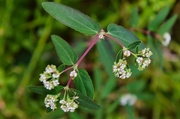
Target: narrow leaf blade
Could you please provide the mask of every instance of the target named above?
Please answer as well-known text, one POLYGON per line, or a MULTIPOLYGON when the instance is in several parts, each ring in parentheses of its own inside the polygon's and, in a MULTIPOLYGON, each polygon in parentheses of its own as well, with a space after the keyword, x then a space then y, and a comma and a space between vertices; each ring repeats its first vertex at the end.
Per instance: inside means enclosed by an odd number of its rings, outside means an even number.
POLYGON ((166 32, 167 32, 171 29, 175 22, 177 18, 177 15, 172 16, 168 21, 167 21, 162 25, 158 31, 158 33, 162 35, 166 32))
POLYGON ((77 57, 76 53, 72 50, 71 46, 64 40, 60 37, 55 35, 52 35, 51 37, 56 50, 58 56, 63 63, 63 64, 67 65, 71 65, 75 64, 76 60, 77 62, 77 57))
POLYGON ((75 89, 70 89, 73 91, 74 91, 79 98, 78 97, 77 101, 81 107, 87 108, 90 109, 97 109, 95 110, 100 109, 102 108, 94 102, 88 97, 83 94, 79 91, 75 89))
POLYGON ((150 22, 149 26, 148 24, 148 29, 152 31, 155 31, 165 19, 167 16, 169 12, 170 8, 168 7, 166 7, 162 9, 156 16, 153 20, 154 21, 150 22))
POLYGON ((42 5, 45 10, 53 17, 57 20, 65 25, 69 26, 70 27, 75 30, 87 35, 93 35, 99 32, 100 30, 100 25, 96 22, 91 19, 91 18, 76 10, 67 6, 60 4, 52 2, 43 2, 42 5))
POLYGON ((127 48, 130 50, 134 49, 140 45, 141 41, 138 41, 134 42, 128 45, 127 48))
POLYGON ((77 76, 74 80, 75 85, 78 90, 85 95, 92 99, 94 94, 94 89, 92 81, 87 71, 83 69, 79 69, 78 71, 78 75, 77 76))
POLYGON ((121 41, 126 48, 129 44, 130 44, 136 41, 140 41, 134 34, 123 27, 121 26, 119 26, 115 24, 109 24, 107 29, 109 34, 115 38, 119 40, 120 40, 120 43, 121 41))

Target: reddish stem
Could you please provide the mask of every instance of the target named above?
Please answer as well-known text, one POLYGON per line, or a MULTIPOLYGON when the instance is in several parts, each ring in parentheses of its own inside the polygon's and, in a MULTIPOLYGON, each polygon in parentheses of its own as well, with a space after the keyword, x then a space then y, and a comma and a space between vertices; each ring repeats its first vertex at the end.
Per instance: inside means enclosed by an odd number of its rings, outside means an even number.
POLYGON ((70 87, 70 83, 72 82, 72 78, 70 77, 67 84, 67 87, 70 87))
POLYGON ((91 38, 94 39, 91 43, 87 49, 80 58, 77 62, 76 65, 77 63, 77 67, 81 62, 91 49, 97 42, 99 39, 99 34, 96 35, 91 38))

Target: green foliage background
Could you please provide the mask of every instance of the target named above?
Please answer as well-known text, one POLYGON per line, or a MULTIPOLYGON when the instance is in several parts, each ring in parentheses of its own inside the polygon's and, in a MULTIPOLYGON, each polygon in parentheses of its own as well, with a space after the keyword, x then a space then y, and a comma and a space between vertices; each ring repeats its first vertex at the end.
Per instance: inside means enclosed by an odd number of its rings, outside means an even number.
MULTIPOLYGON (((162 65, 157 65, 159 62, 153 64, 144 71, 142 72, 136 72, 132 78, 126 80, 116 79, 112 76, 110 66, 105 66, 102 64, 107 62, 101 57, 107 57, 109 62, 106 64, 110 64, 115 60, 111 57, 115 55, 109 51, 109 55, 106 56, 102 55, 104 52, 103 47, 99 44, 92 50, 83 61, 81 67, 86 68, 91 75, 95 88, 95 101, 102 106, 102 110, 96 111, 79 109, 74 113, 64 113, 60 110, 50 113, 45 113, 44 97, 31 92, 27 88, 28 85, 42 85, 39 81, 39 74, 44 71, 47 64, 52 64, 59 65, 60 62, 50 39, 50 34, 55 34, 60 36, 67 40, 75 50, 79 57, 88 45, 88 37, 81 34, 69 28, 58 22, 43 10, 41 3, 47 0, 1 0, 0 3, 0 118, 5 119, 49 119, 47 118, 80 119, 89 118, 100 119, 104 118, 109 119, 123 119, 132 118, 128 116, 133 114, 134 118, 143 119, 176 119, 180 118, 180 49, 180 34, 180 19, 179 16, 171 32, 172 36, 172 40, 168 48, 160 47, 163 52, 162 65), (119 104, 119 99, 121 95, 128 92, 138 95, 138 100, 132 110, 119 104)), ((139 10, 139 18, 134 27, 140 29, 147 28, 150 21, 155 17, 157 12, 166 6, 170 6, 171 8, 168 18, 175 14, 180 15, 180 2, 177 0, 156 1, 158 0, 106 0, 108 1, 100 0, 93 1, 91 0, 55 0, 55 2, 59 2, 79 10, 88 15, 100 23, 103 29, 110 23, 115 23, 130 29, 131 15, 136 6, 139 10)), ((138 37, 147 43, 147 37, 137 33, 138 37)), ((61 77, 61 84, 66 84, 67 78, 68 77, 65 76, 61 77)), ((115 44, 114 50, 118 49, 115 44)))

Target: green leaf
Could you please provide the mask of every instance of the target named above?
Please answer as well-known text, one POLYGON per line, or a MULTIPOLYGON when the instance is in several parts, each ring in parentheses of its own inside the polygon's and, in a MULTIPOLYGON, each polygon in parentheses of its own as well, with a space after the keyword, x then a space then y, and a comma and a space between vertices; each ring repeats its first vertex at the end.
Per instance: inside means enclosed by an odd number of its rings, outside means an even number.
POLYGON ((154 21, 150 22, 149 26, 148 24, 148 29, 151 31, 155 31, 157 28, 158 30, 158 28, 163 21, 164 21, 168 14, 170 9, 169 7, 166 7, 162 9, 156 16, 153 20, 154 21))
POLYGON ((116 62, 120 61, 118 60, 121 59, 122 59, 123 51, 122 49, 117 53, 116 58, 116 62))
POLYGON ((142 42, 141 41, 137 41, 135 42, 134 42, 128 45, 127 47, 130 51, 131 50, 135 48, 139 46, 138 45, 142 42))
POLYGON ((67 65, 71 65, 75 64, 76 60, 77 62, 77 57, 76 53, 72 50, 71 46, 64 40, 60 37, 55 35, 52 35, 51 37, 56 50, 58 56, 63 63, 63 64, 67 65))
POLYGON ((119 26, 115 24, 109 24, 107 28, 109 34, 115 38, 119 40, 120 40, 121 43, 126 47, 130 44, 136 41, 140 41, 133 33, 121 26, 119 26))
POLYGON ((172 27, 177 19, 177 15, 175 15, 172 17, 162 25, 158 31, 159 34, 163 35, 164 33, 169 31, 172 27))
POLYGON ((81 107, 82 107, 90 109, 101 109, 101 107, 94 102, 88 97, 81 93, 80 91, 75 89, 71 89, 72 91, 76 93, 76 94, 79 98, 78 97, 77 101, 81 107))
POLYGON ((91 18, 76 10, 67 6, 60 4, 52 2, 43 2, 42 5, 45 10, 53 17, 57 20, 65 25, 69 26, 70 27, 75 30, 87 35, 92 35, 97 34, 100 30, 101 29, 99 24, 91 19, 91 18))
POLYGON ((83 69, 79 69, 78 71, 78 75, 77 76, 74 80, 75 85, 77 89, 85 95, 92 99, 94 94, 94 89, 92 81, 87 71, 83 69))
POLYGON ((66 66, 63 64, 62 64, 58 66, 58 71, 61 72, 65 69, 66 66))
POLYGON ((45 96, 48 94, 58 94, 63 88, 63 86, 58 86, 51 90, 46 90, 48 89, 44 88, 44 86, 28 86, 28 87, 31 91, 39 94, 45 96))

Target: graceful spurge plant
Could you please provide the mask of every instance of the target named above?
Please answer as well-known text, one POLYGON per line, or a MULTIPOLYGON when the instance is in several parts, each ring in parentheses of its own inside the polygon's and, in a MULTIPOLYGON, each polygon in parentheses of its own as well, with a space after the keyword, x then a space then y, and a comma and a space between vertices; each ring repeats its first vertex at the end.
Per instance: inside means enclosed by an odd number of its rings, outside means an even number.
MULTIPOLYGON (((115 77, 122 79, 126 79, 130 77, 133 73, 130 67, 127 59, 131 57, 132 59, 134 56, 134 62, 140 71, 145 69, 151 62, 150 56, 153 54, 149 48, 145 47, 141 41, 132 33, 128 30, 121 26, 114 24, 109 24, 107 27, 107 32, 101 28, 99 24, 86 15, 74 9, 64 5, 52 2, 45 2, 41 4, 45 10, 53 17, 58 21, 71 28, 85 35, 90 36, 92 41, 80 58, 78 58, 76 54, 71 47, 65 40, 60 37, 56 35, 52 35, 51 38, 56 50, 58 56, 62 63, 59 67, 51 64, 47 65, 44 72, 40 74, 39 81, 45 86, 30 86, 29 88, 33 91, 45 96, 44 102, 48 112, 60 108, 65 112, 73 112, 80 106, 85 108, 94 109, 98 109, 102 108, 93 101, 94 89, 92 81, 87 71, 84 69, 79 68, 79 65, 95 44, 102 40, 112 40, 116 42, 121 48, 117 54, 116 59, 112 67, 111 67, 115 77), (63 86, 61 84, 61 75, 67 71, 70 72, 68 78, 67 85, 63 86), (70 87, 71 82, 75 82, 74 83, 76 90, 70 87)), ((132 101, 129 102, 131 105, 132 101)), ((124 104, 124 101, 121 102, 124 104)))

